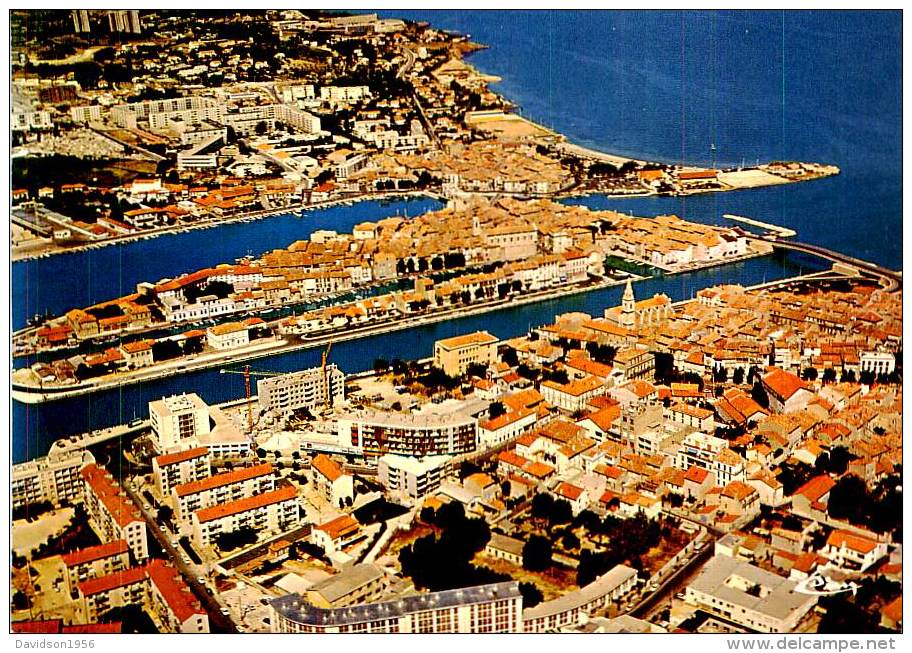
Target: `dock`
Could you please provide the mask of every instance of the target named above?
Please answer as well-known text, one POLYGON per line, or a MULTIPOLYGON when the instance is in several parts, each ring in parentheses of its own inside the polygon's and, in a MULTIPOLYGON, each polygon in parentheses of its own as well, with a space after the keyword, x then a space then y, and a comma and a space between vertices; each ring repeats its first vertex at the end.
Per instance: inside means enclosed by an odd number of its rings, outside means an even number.
POLYGON ((127 424, 123 424, 76 435, 54 441, 49 450, 49 454, 61 454, 80 449, 84 449, 106 441, 135 433, 150 428, 151 424, 150 420, 135 420, 127 424))
POLYGON ((784 238, 790 238, 796 236, 797 232, 792 229, 769 223, 762 222, 751 218, 729 214, 723 214, 722 218, 742 223, 759 228, 765 229, 776 234, 778 236, 784 238))

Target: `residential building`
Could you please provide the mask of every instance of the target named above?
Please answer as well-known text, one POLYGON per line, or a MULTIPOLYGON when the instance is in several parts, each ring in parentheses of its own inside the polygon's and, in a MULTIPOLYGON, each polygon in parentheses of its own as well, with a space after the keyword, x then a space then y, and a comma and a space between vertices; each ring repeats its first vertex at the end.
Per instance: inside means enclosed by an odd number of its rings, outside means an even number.
POLYGON ((834 566, 849 572, 864 572, 887 555, 887 543, 878 541, 874 536, 867 537, 852 531, 837 529, 831 532, 821 553, 825 557, 830 560, 830 564, 834 566))
POLYGON ((249 343, 249 336, 248 327, 242 323, 234 322, 230 322, 210 327, 206 329, 207 344, 212 348, 219 351, 234 349, 245 346, 249 343))
POLYGON ((77 593, 79 584, 89 579, 102 577, 117 572, 125 570, 130 566, 129 547, 125 540, 116 540, 110 542, 82 549, 63 555, 62 559, 65 569, 65 579, 67 590, 72 596, 77 593))
POLYGON ((289 484, 275 490, 198 510, 191 515, 191 538, 198 547, 209 547, 221 533, 229 533, 245 528, 250 528, 260 533, 275 533, 287 530, 300 524, 301 518, 300 509, 296 489, 289 484))
POLYGON ((438 490, 447 470, 447 464, 450 459, 448 455, 429 456, 421 458, 406 456, 387 454, 378 458, 378 480, 383 485, 387 492, 403 500, 417 502, 438 490))
POLYGON ((549 380, 541 383, 540 391, 545 401, 551 403, 568 412, 573 413, 583 410, 592 399, 608 392, 609 388, 594 376, 587 376, 564 384, 549 380))
POLYGON ((796 583, 736 558, 717 554, 685 589, 685 600, 690 604, 735 623, 753 632, 766 633, 792 633, 804 617, 816 604, 817 596, 796 592, 796 583))
POLYGON ((276 490, 276 473, 271 462, 262 464, 239 468, 174 486, 170 494, 176 509, 175 516, 183 525, 189 525, 193 513, 199 510, 255 496, 276 490))
POLYGON ((154 484, 160 497, 170 497, 172 487, 191 482, 210 476, 211 472, 211 461, 208 447, 195 447, 171 454, 164 454, 153 458, 152 463, 154 484))
POLYGON ((345 375, 335 364, 329 364, 324 373, 321 367, 317 367, 263 379, 257 381, 258 406, 261 412, 282 415, 304 408, 309 410, 323 407, 325 403, 331 406, 343 400, 345 375))
POLYGON ((327 609, 314 606, 299 595, 291 594, 273 600, 271 620, 273 632, 290 633, 505 633, 522 631, 522 599, 517 582, 507 582, 405 596, 396 600, 356 605, 335 609, 327 609))
POLYGON ((517 566, 521 566, 523 559, 523 551, 525 543, 521 540, 504 535, 495 532, 491 532, 491 536, 483 552, 490 557, 505 560, 517 566))
POLYGON ((11 466, 11 496, 13 510, 23 508, 31 504, 48 502, 57 507, 75 502, 83 496, 83 484, 80 472, 84 467, 95 463, 95 459, 88 450, 74 450, 69 452, 55 453, 11 466))
POLYGON ((341 551, 364 538, 359 522, 352 516, 344 514, 325 523, 313 527, 311 534, 312 543, 322 548, 327 555, 341 551))
POLYGON ((360 451, 369 456, 379 456, 388 453, 392 454, 422 457, 432 455, 456 455, 476 450, 477 423, 474 417, 456 413, 441 415, 430 413, 411 414, 370 410, 362 410, 349 413, 337 421, 339 443, 360 451))
POLYGON ((211 430, 208 405, 195 393, 169 396, 149 403, 149 410, 151 425, 160 451, 168 453, 178 450, 197 447, 199 436, 208 434, 211 430))
POLYGON ((354 501, 354 480, 352 475, 345 472, 341 466, 334 460, 323 454, 319 454, 312 459, 310 471, 311 481, 315 488, 330 505, 341 507, 344 503, 354 501))
POLYGON ((498 339, 486 331, 479 331, 468 334, 436 341, 434 348, 434 365, 442 370, 451 377, 458 377, 464 374, 470 365, 477 364, 487 366, 495 362, 498 339))
POLYGON ((149 556, 146 528, 146 523, 139 510, 114 479, 105 469, 91 463, 80 471, 84 485, 84 504, 92 525, 102 543, 126 539, 135 561, 145 560, 149 556))

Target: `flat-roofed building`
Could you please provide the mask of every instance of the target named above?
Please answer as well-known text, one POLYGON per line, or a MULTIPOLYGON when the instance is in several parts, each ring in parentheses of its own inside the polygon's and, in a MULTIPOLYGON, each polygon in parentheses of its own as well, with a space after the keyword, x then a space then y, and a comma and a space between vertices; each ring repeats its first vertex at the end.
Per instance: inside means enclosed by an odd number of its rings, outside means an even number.
POLYGON ((446 473, 448 463, 451 457, 444 455, 419 458, 387 454, 378 459, 378 479, 388 493, 404 500, 416 502, 438 490, 446 473))
POLYGON ((589 616, 608 607, 611 602, 619 600, 636 585, 637 571, 627 565, 616 565, 613 569, 595 579, 592 583, 554 599, 523 610, 523 632, 534 633, 556 632, 560 629, 568 626, 581 624, 589 616))
POLYGON ((193 448, 198 445, 197 437, 210 433, 209 407, 196 393, 169 396, 149 403, 149 411, 151 424, 160 451, 168 453, 187 448, 193 448))
POLYGON ((207 477, 211 474, 211 468, 209 450, 205 447, 197 447, 170 454, 164 454, 153 458, 153 480, 159 495, 164 498, 170 495, 171 489, 177 485, 188 483, 207 477))
POLYGON ((361 563, 345 568, 340 572, 315 584, 306 591, 305 597, 311 605, 321 608, 334 608, 371 602, 379 598, 382 594, 387 585, 386 575, 378 565, 370 563, 361 563))
POLYGON ((328 609, 313 606, 298 594, 290 594, 271 601, 271 624, 273 632, 296 633, 513 633, 522 631, 522 599, 517 582, 507 582, 405 596, 396 600, 328 609))
POLYGON ((345 472, 337 462, 323 454, 319 454, 312 459, 310 472, 311 480, 318 492, 333 506, 339 506, 347 501, 354 501, 354 479, 352 475, 345 472))
POLYGON ((370 456, 392 454, 422 457, 432 455, 456 455, 476 450, 477 432, 477 420, 472 416, 459 413, 442 414, 426 413, 411 414, 370 410, 363 410, 349 413, 337 421, 339 441, 370 456))
POLYGON ((184 525, 189 525, 193 513, 199 510, 273 491, 276 486, 276 476, 274 468, 270 462, 236 469, 175 486, 171 492, 176 511, 177 520, 184 525))
POLYGON ((211 545, 219 534, 250 528, 259 533, 274 533, 287 530, 300 524, 301 518, 297 490, 290 484, 272 491, 199 510, 191 514, 191 538, 197 546, 204 547, 211 545))
POLYGON ((686 588, 685 599, 688 603, 755 632, 766 633, 784 633, 793 632, 798 624, 817 602, 817 596, 796 592, 795 582, 733 557, 716 555, 686 588))
POLYGON ((77 501, 83 496, 83 484, 80 472, 85 466, 95 463, 95 459, 88 450, 75 450, 70 452, 49 455, 19 464, 13 465, 11 473, 11 496, 13 509, 23 508, 31 504, 48 502, 57 507, 77 501))
POLYGON ((451 377, 458 377, 464 374, 469 366, 476 364, 487 366, 495 362, 496 358, 498 339, 486 331, 480 331, 472 333, 436 341, 434 348, 434 365, 442 370, 451 377))
POLYGON ((91 464, 81 470, 84 486, 84 503, 91 522, 103 543, 119 540, 126 540, 136 562, 148 558, 148 545, 146 529, 146 523, 139 510, 114 479, 104 468, 91 464))
POLYGON ((263 379, 257 380, 258 406, 260 411, 281 415, 303 408, 310 409, 321 407, 326 403, 332 406, 344 399, 344 387, 345 375, 335 364, 327 365, 325 376, 321 367, 317 367, 263 379))

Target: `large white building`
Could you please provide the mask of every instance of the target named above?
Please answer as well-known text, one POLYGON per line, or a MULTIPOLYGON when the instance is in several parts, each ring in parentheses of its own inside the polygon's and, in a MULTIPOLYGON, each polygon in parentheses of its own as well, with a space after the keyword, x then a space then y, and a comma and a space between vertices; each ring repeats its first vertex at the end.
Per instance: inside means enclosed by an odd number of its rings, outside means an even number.
POLYGON ((273 632, 292 633, 509 633, 522 631, 522 599, 517 582, 507 582, 412 595, 391 601, 356 605, 335 609, 316 608, 297 594, 290 594, 271 601, 271 624, 273 632))
POLYGON ((735 623, 749 630, 762 633, 786 633, 794 631, 799 622, 816 604, 817 596, 796 592, 796 583, 746 562, 725 555, 716 555, 686 588, 685 600, 690 604, 735 623))
POLYGON ((196 443, 197 437, 210 433, 209 407, 196 393, 175 395, 151 402, 149 406, 150 422, 160 451, 167 452, 188 448, 189 443, 196 443))
POLYGON ((119 540, 126 541, 135 560, 141 561, 149 557, 146 523, 139 510, 114 479, 105 469, 91 463, 80 471, 84 485, 84 504, 92 525, 103 543, 119 540))
POLYGON ((440 415, 431 413, 410 414, 369 410, 364 410, 350 413, 337 421, 339 443, 344 444, 367 455, 395 454, 421 457, 432 455, 455 455, 476 450, 477 423, 474 417, 461 414, 440 415))
POLYGON ((418 458, 388 454, 380 457, 378 464, 378 479, 388 493, 404 500, 416 502, 437 491, 446 474, 447 466, 450 456, 442 455, 418 458))
POLYGON ((189 524, 192 514, 199 510, 221 504, 239 500, 274 490, 276 485, 275 471, 271 462, 240 468, 175 486, 171 491, 178 521, 189 524))
POLYGON ((219 534, 232 532, 244 528, 251 528, 259 532, 273 533, 287 530, 300 524, 301 519, 299 503, 295 487, 287 485, 275 490, 202 509, 191 514, 191 538, 198 547, 210 546, 219 534))
POLYGON ((88 465, 96 462, 89 450, 74 450, 74 451, 55 454, 14 465, 11 474, 11 494, 13 509, 24 507, 28 505, 47 501, 56 506, 74 502, 83 496, 83 485, 79 470, 88 465))
POLYGON ((258 405, 261 412, 271 412, 277 414, 284 414, 303 408, 311 409, 323 406, 326 401, 331 406, 344 399, 344 387, 345 375, 335 364, 329 364, 324 377, 322 368, 317 367, 263 379, 257 380, 258 405))

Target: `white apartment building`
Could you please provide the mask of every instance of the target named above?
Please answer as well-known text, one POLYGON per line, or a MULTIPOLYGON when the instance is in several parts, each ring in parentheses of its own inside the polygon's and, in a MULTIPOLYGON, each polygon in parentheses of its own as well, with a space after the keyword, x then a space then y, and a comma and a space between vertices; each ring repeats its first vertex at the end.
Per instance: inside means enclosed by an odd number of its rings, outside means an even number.
POLYGON ((191 517, 191 538, 197 547, 206 547, 211 545, 219 534, 249 527, 259 532, 273 533, 287 530, 300 524, 301 518, 296 488, 286 485, 278 489, 238 500, 205 508, 194 512, 191 517))
POLYGON ((354 480, 352 475, 345 472, 337 462, 323 454, 319 454, 312 459, 310 473, 311 481, 316 489, 320 492, 324 499, 333 506, 340 506, 347 501, 354 501, 354 480))
POLYGON ((522 596, 515 581, 405 596, 397 600, 348 606, 336 609, 317 608, 295 593, 271 601, 271 623, 273 632, 296 633, 509 633, 522 632, 522 596))
POLYGON ((860 363, 860 370, 863 372, 872 372, 876 375, 884 374, 887 375, 892 373, 895 369, 896 360, 894 355, 888 352, 868 351, 861 353, 859 357, 860 363))
POLYGON ((202 509, 239 500, 274 490, 276 485, 275 471, 271 462, 237 469, 174 486, 171 492, 171 497, 176 508, 176 519, 188 526, 193 513, 202 509))
POLYGON ((326 400, 331 407, 344 399, 344 390, 345 374, 334 364, 329 364, 326 369, 325 376, 321 367, 317 367, 277 376, 257 380, 258 408, 263 413, 285 414, 303 408, 311 409, 322 407, 326 400))
POLYGON ((417 502, 437 491, 446 475, 448 462, 451 457, 446 455, 430 456, 423 458, 418 458, 386 454, 378 459, 378 480, 383 485, 387 492, 403 500, 417 502))
POLYGON ((157 440, 159 450, 167 453, 198 445, 197 438, 211 432, 208 405, 195 393, 188 394, 175 395, 151 402, 149 406, 150 419, 153 432, 157 440))
POLYGON ((680 446, 675 461, 675 466, 686 471, 695 466, 711 472, 715 475, 716 485, 724 486, 734 480, 745 481, 745 462, 743 458, 729 448, 726 440, 697 431, 686 436, 680 446))
POLYGON ((207 477, 211 474, 211 461, 208 447, 197 447, 170 454, 164 454, 153 458, 153 481, 160 498, 169 496, 174 486, 192 482, 207 477))
POLYGON ((96 462, 89 450, 75 450, 56 454, 13 465, 11 472, 11 495, 13 510, 29 505, 46 501, 57 507, 79 500, 83 493, 83 484, 80 470, 86 466, 96 462))

